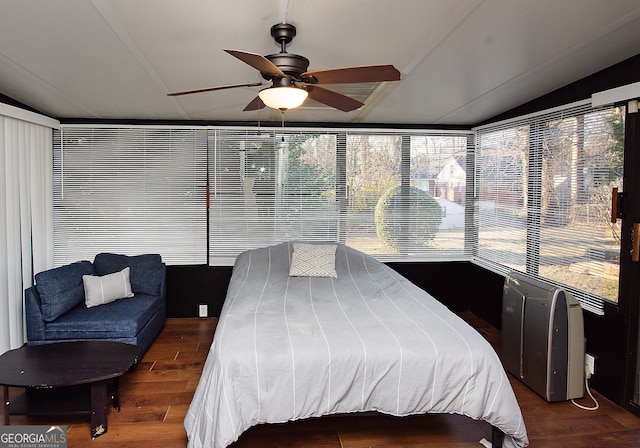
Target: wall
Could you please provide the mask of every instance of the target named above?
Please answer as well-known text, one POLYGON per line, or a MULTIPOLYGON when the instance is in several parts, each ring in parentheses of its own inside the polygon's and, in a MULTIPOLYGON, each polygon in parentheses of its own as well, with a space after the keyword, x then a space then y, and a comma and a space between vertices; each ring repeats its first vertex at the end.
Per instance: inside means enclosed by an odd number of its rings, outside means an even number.
POLYGON ((498 329, 501 327, 501 299, 504 277, 481 268, 469 262, 446 262, 440 263, 427 262, 423 263, 388 263, 389 266, 432 295, 454 312, 470 311, 498 329))
MULTIPOLYGON (((503 277, 480 268, 468 262, 448 262, 430 263, 388 263, 389 266, 437 298, 454 312, 471 311, 495 327, 500 328, 501 300, 503 277)), ((190 266, 167 266, 167 317, 197 317, 199 304, 208 304, 209 316, 219 316, 225 297, 232 271, 232 267, 194 265, 190 266)))
POLYGON ((202 265, 194 265, 190 266, 167 266, 167 317, 197 317, 199 305, 204 304, 208 305, 208 316, 219 316, 225 297, 232 270, 232 267, 217 267, 202 265))

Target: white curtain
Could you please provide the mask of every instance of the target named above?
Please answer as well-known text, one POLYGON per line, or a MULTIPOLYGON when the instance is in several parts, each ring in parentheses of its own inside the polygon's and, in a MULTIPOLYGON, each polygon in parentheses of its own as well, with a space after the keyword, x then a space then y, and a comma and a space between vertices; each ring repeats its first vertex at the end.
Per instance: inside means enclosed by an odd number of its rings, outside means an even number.
MULTIPOLYGON (((52 143, 52 128, 36 122, 52 120, 32 114, 43 119, 35 122, 6 114, 7 108, 3 106, 0 110, 0 353, 20 346, 25 342, 24 309, 24 289, 32 286, 34 274, 53 266, 52 143)), ((23 112, 19 112, 17 116, 24 116, 23 112)))

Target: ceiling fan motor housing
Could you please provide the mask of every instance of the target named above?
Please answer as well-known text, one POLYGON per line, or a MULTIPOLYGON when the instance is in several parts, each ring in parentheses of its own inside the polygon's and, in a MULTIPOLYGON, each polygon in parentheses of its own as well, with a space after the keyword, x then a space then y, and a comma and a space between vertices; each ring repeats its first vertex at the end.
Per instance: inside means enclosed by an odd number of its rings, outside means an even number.
MULTIPOLYGON (((306 72, 310 62, 307 58, 302 56, 284 52, 286 53, 281 53, 264 56, 286 74, 298 78, 301 74, 306 72)), ((273 78, 271 76, 262 74, 263 78, 268 79, 268 80, 273 78)))
MULTIPOLYGON (((306 72, 310 63, 307 58, 299 55, 288 53, 286 50, 286 45, 291 42, 296 33, 296 29, 294 25, 286 23, 280 23, 272 26, 271 30, 271 34, 274 39, 281 47, 280 53, 264 56, 286 74, 298 79, 301 74, 306 72)), ((262 74, 263 78, 270 80, 272 76, 262 74)))

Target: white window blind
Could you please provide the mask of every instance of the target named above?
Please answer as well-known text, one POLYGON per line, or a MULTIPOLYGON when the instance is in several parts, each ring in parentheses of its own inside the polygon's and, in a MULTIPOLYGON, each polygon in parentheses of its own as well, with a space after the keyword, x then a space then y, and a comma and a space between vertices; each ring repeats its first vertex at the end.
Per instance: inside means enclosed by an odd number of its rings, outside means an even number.
POLYGON ((83 259, 91 260, 98 252, 113 252, 134 255, 144 253, 160 253, 165 262, 173 264, 206 264, 206 129, 135 127, 106 127, 63 127, 54 143, 54 231, 55 263, 59 265, 83 259))
POLYGON ((410 181, 412 185, 428 193, 435 198, 441 208, 441 221, 432 240, 420 246, 418 253, 429 259, 449 259, 458 260, 467 258, 471 248, 465 247, 466 225, 468 221, 468 215, 472 213, 471 201, 473 189, 473 166, 468 166, 470 144, 473 140, 470 135, 448 134, 439 135, 428 134, 411 136, 410 145, 410 181))
POLYGON ((346 212, 347 231, 346 236, 347 244, 385 261, 399 260, 460 259, 465 258, 465 224, 467 185, 467 143, 470 136, 465 134, 413 133, 371 131, 367 132, 350 132, 346 141, 346 177, 348 197, 346 212), (381 226, 382 217, 378 202, 393 189, 400 196, 393 210, 389 210, 385 217, 394 221, 394 228, 388 229, 393 235, 387 235, 381 226))
POLYGON ((391 188, 400 187, 402 183, 401 167, 402 163, 402 136, 397 134, 372 131, 365 133, 350 132, 346 141, 345 153, 346 157, 346 183, 347 187, 346 228, 346 244, 357 249, 370 254, 375 254, 377 258, 384 258, 394 249, 385 244, 378 236, 375 218, 375 209, 380 197, 391 188))
POLYGON ((476 141, 477 196, 479 207, 476 254, 479 262, 487 263, 503 274, 512 269, 566 287, 580 300, 585 308, 602 314, 604 301, 617 301, 618 289, 620 226, 610 222, 611 188, 617 187, 622 190, 623 145, 624 133, 624 109, 617 108, 592 109, 590 103, 585 102, 543 113, 488 126, 478 129, 476 141))
POLYGON ((238 254, 246 250, 291 240, 328 241, 337 241, 336 180, 336 138, 334 134, 315 131, 295 131, 277 132, 272 130, 212 129, 209 134, 210 224, 210 265, 233 265, 238 254))
POLYGON ((210 224, 210 264, 231 265, 241 251, 289 240, 337 241, 366 252, 381 260, 451 258, 460 259, 465 256, 466 153, 469 135, 462 133, 410 133, 399 131, 292 130, 212 129, 209 138, 209 175, 211 187, 210 224), (387 215, 399 220, 390 231, 395 239, 385 240, 378 230, 380 225, 376 220, 376 207, 381 197, 395 187, 403 197, 387 215), (409 191, 431 197, 439 214, 432 233, 425 238, 422 232, 426 220, 424 209, 412 209, 409 191))
POLYGON ((108 251, 127 253, 159 252, 171 264, 207 263, 232 266, 239 252, 291 240, 343 242, 383 260, 469 259, 464 227, 470 220, 467 199, 473 177, 467 168, 470 132, 380 130, 219 128, 197 129, 152 127, 62 126, 61 137, 55 144, 55 225, 56 263, 61 264, 79 259, 91 259, 97 252, 108 251), (383 221, 387 224, 384 237, 375 207, 387 193, 391 198, 383 221), (436 220, 426 209, 438 211, 436 220))

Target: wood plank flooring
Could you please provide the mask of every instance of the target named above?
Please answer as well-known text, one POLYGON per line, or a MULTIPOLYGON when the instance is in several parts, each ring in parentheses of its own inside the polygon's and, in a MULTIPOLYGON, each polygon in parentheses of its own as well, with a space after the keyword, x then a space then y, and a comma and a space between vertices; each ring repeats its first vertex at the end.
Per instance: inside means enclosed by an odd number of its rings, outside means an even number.
MULTIPOLYGON (((122 448, 143 446, 184 447, 187 441, 183 420, 199 379, 212 339, 217 319, 170 319, 135 371, 124 376, 121 381, 121 413, 110 408, 108 418, 108 433, 91 441, 88 417, 35 417, 12 416, 11 424, 52 424, 69 426, 68 447, 122 448)), ((457 415, 430 415, 401 418, 378 415, 355 415, 342 417, 326 417, 276 425, 261 425, 248 430, 231 448, 273 448, 277 447, 306 448, 433 448, 437 447, 478 448, 480 439, 490 439, 491 430, 488 424, 457 415)), ((635 448, 640 446, 640 419, 594 392, 601 406, 597 411, 581 410, 569 402, 549 404, 514 378, 510 377, 526 423, 531 447, 558 448, 598 447, 635 448)), ((464 318, 489 340, 499 352, 500 335, 497 330, 470 314, 462 314, 464 318)), ((590 406, 590 399, 584 398, 578 402, 590 406)), ((19 393, 19 389, 11 389, 10 397, 19 393)))

